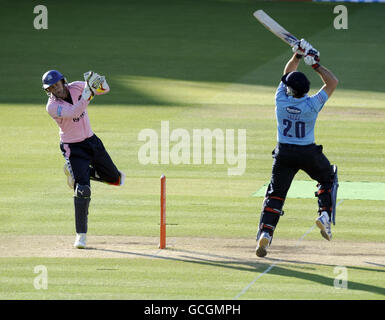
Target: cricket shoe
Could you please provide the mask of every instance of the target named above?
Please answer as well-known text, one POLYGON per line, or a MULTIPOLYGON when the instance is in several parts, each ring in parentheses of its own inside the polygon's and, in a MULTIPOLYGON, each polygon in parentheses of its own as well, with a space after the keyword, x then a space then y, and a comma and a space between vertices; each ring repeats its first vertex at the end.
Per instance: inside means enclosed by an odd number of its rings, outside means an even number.
POLYGON ((327 240, 330 241, 332 238, 331 225, 329 216, 327 212, 326 211, 322 211, 320 215, 316 220, 316 224, 317 226, 320 230, 321 235, 327 240))
POLYGON ((86 246, 86 233, 77 233, 76 235, 76 239, 74 245, 75 248, 80 249, 84 249, 86 246))
POLYGON ((126 175, 122 172, 123 171, 118 170, 119 174, 119 180, 118 180, 115 182, 104 182, 110 185, 119 186, 123 186, 124 184, 126 175))
POLYGON ((68 163, 65 163, 64 166, 63 171, 64 169, 64 173, 67 177, 67 183, 69 187, 73 190, 74 188, 75 181, 71 172, 72 172, 68 163))
POLYGON ((267 248, 268 248, 271 242, 272 238, 267 232, 262 232, 260 237, 258 240, 258 245, 256 249, 256 254, 258 257, 262 257, 266 256, 267 252, 267 248))
POLYGON ((126 176, 122 171, 118 170, 120 174, 120 177, 119 186, 123 186, 125 182, 125 178, 126 176))

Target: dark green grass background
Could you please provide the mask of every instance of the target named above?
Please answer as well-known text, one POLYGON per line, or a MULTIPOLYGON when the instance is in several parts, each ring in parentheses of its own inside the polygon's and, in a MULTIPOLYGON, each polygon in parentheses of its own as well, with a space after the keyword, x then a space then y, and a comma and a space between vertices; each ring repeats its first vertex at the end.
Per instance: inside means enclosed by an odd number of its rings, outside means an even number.
MULTIPOLYGON (((288 50, 287 46, 261 27, 251 14, 258 8, 264 9, 292 33, 301 37, 308 38, 328 28, 328 36, 316 39, 317 46, 322 52, 322 58, 338 75, 341 81, 340 88, 363 90, 383 91, 383 81, 381 72, 384 36, 381 31, 384 9, 382 4, 346 4, 349 15, 349 29, 337 31, 332 28, 334 18, 333 9, 336 4, 290 3, 263 1, 217 1, 213 0, 197 1, 174 0, 162 1, 145 0, 137 1, 94 1, 91 7, 88 1, 68 1, 64 3, 52 1, 1 1, 2 63, 5 67, 2 71, 1 84, 8 91, 0 97, 3 102, 42 103, 38 89, 42 70, 56 68, 63 71, 68 79, 78 79, 83 71, 91 67, 103 74, 107 74, 116 91, 104 99, 104 103, 135 104, 151 103, 162 104, 162 101, 154 101, 135 92, 121 88, 113 79, 117 75, 145 76, 197 81, 233 82, 242 75, 288 50), (33 7, 37 4, 48 5, 49 29, 37 31, 33 27, 33 7)), ((252 84, 276 85, 277 77, 268 76, 252 84)))

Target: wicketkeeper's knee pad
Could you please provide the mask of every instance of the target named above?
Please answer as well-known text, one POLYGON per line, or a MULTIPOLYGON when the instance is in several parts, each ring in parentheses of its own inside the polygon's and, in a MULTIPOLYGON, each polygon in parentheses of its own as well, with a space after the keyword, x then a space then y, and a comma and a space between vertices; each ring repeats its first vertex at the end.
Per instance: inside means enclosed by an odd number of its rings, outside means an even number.
POLYGON ((88 210, 91 199, 91 189, 89 185, 82 185, 77 183, 76 185, 74 197, 75 216, 76 230, 77 233, 87 233, 88 215, 88 210))
POLYGON ((89 185, 82 185, 78 183, 76 185, 75 191, 74 193, 75 197, 80 198, 87 199, 91 197, 91 189, 89 185))

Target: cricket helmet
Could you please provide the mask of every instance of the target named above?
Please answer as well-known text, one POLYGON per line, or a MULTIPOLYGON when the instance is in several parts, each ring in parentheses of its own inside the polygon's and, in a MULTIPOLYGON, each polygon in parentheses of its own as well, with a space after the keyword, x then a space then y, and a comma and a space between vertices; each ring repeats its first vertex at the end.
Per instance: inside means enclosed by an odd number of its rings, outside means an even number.
POLYGON ((44 91, 45 90, 54 84, 61 80, 63 80, 65 84, 66 80, 65 78, 59 71, 55 70, 48 70, 42 77, 42 82, 44 91))
POLYGON ((301 97, 309 91, 310 87, 310 82, 306 76, 306 75, 301 72, 296 71, 285 74, 281 79, 281 80, 288 88, 288 94, 297 97, 301 97))

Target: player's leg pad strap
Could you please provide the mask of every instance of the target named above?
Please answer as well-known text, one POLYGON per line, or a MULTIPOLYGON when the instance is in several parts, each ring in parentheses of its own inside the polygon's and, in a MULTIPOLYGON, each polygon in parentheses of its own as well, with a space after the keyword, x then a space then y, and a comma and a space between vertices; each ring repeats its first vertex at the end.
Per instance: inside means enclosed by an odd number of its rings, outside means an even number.
POLYGON ((279 219, 281 215, 279 213, 267 211, 263 211, 262 213, 261 222, 260 224, 266 224, 274 227, 275 228, 278 223, 279 219))
POLYGON ((318 184, 318 189, 315 193, 315 196, 319 198, 318 199, 319 212, 323 211, 327 211, 330 215, 332 208, 332 196, 331 198, 332 183, 326 183, 324 184, 318 184))
POLYGON ((276 212, 266 211, 266 207, 265 209, 261 214, 261 215, 257 236, 257 240, 262 232, 265 231, 269 233, 272 237, 280 217, 282 215, 276 212))
POLYGON ((257 238, 258 239, 262 231, 266 231, 272 236, 276 226, 278 223, 280 216, 284 214, 282 209, 285 199, 277 196, 273 196, 267 195, 264 201, 258 229, 257 238))
POLYGON ((285 199, 277 196, 268 196, 270 195, 266 196, 263 205, 263 211, 268 212, 275 213, 283 216, 284 212, 282 209, 284 204, 285 199))

